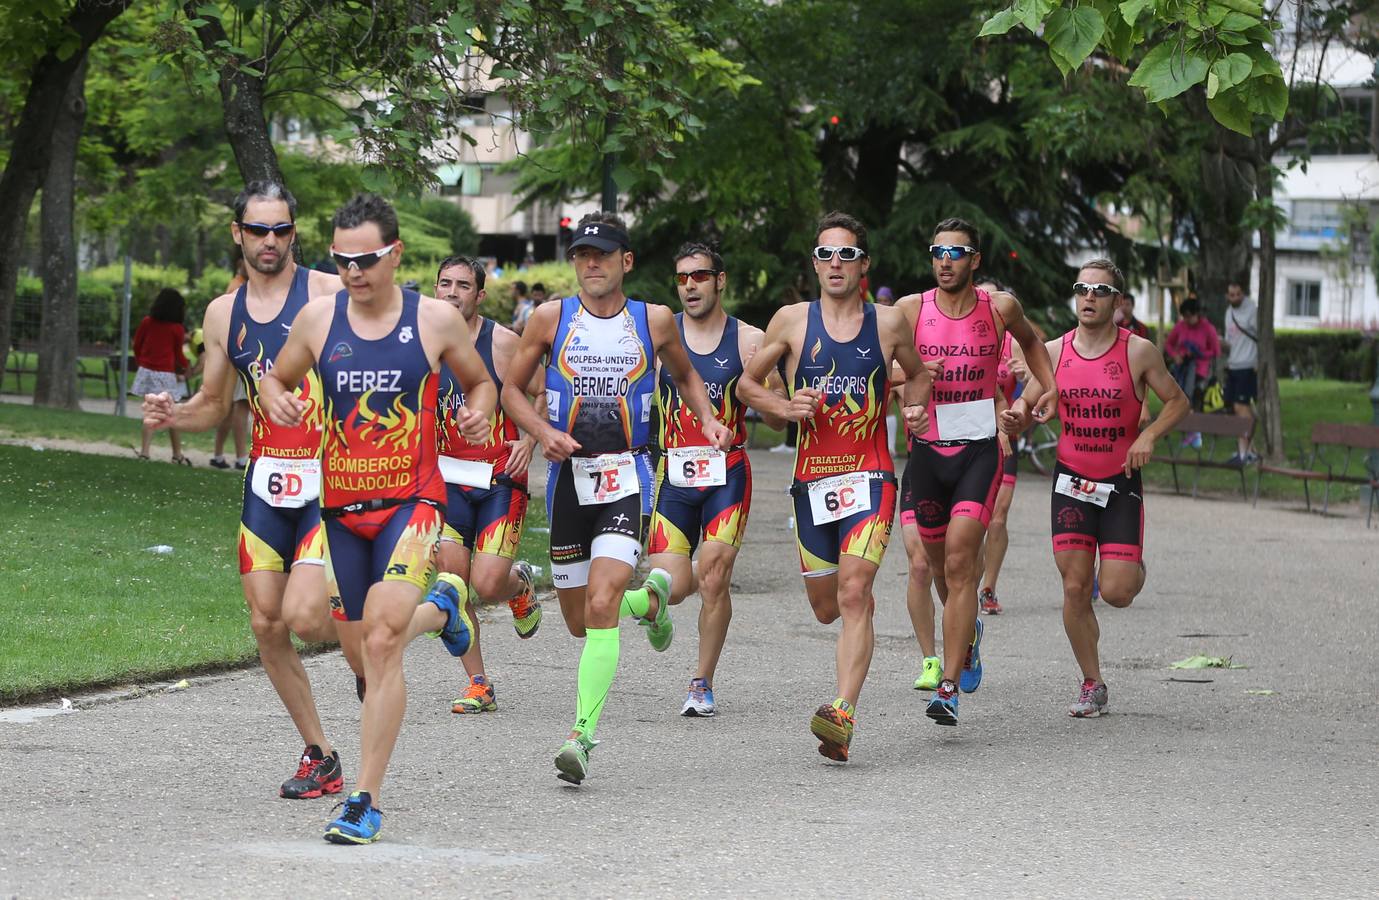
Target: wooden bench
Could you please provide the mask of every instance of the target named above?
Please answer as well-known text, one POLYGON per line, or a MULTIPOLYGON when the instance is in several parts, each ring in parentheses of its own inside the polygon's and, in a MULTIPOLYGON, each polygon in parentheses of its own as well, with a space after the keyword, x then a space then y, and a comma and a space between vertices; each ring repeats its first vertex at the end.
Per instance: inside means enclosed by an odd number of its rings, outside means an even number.
POLYGON ((1316 423, 1312 428, 1310 449, 1306 451, 1299 447, 1297 466, 1262 463, 1258 468, 1255 490, 1255 501, 1257 505, 1263 473, 1275 474, 1303 481, 1307 510, 1311 511, 1310 484, 1318 480, 1325 485, 1322 515, 1329 510, 1329 493, 1331 484, 1350 484, 1367 486, 1371 489, 1365 527, 1370 527, 1379 493, 1379 473, 1368 467, 1370 455, 1379 450, 1379 426, 1362 424, 1316 423), (1334 456, 1343 448, 1345 456, 1338 468, 1334 463, 1334 456), (1353 459, 1359 461, 1354 472, 1350 467, 1353 459))
POLYGON ((1181 493, 1178 471, 1179 466, 1193 468, 1192 497, 1197 498, 1200 472, 1203 468, 1234 470, 1239 472, 1242 500, 1248 497, 1245 476, 1247 465, 1227 462, 1228 457, 1220 458, 1217 448, 1219 440, 1225 437, 1231 456, 1236 452, 1238 438, 1249 435, 1253 427, 1253 421, 1229 414, 1208 414, 1195 412, 1189 414, 1166 439, 1169 452, 1152 456, 1151 461, 1171 465, 1176 493, 1181 493), (1203 439, 1201 448, 1185 447, 1181 445, 1182 435, 1199 432, 1203 439))
MULTIPOLYGON (((109 358, 81 353, 77 361, 76 372, 79 383, 89 380, 101 381, 107 399, 113 397, 116 387, 116 374, 111 368, 109 358), (96 359, 99 364, 94 371, 87 371, 82 362, 83 358, 96 359)), ((5 378, 14 375, 13 389, 10 393, 23 393, 23 377, 27 375, 37 376, 37 350, 12 350, 7 358, 4 374, 5 378)), ((0 381, 0 392, 3 392, 4 382, 0 381)), ((83 388, 79 394, 86 396, 83 388)))

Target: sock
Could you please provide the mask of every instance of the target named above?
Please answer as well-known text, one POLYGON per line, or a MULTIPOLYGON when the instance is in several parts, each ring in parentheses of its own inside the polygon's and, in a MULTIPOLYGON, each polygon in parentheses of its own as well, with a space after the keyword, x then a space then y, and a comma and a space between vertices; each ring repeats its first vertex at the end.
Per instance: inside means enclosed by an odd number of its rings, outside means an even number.
POLYGON ((645 618, 649 611, 650 602, 649 591, 644 587, 636 590, 626 591, 620 604, 619 612, 621 617, 645 618))
POLYGON ((578 672, 578 689, 577 722, 572 730, 579 732, 586 740, 592 740, 607 696, 615 676, 619 655, 619 630, 615 627, 606 629, 586 628, 586 641, 580 660, 578 672))

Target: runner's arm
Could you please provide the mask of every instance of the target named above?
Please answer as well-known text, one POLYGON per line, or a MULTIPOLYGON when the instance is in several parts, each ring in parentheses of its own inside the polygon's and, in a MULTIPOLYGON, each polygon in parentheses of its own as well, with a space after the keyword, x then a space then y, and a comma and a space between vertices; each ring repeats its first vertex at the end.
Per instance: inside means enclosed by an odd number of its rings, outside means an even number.
POLYGON ((542 402, 533 403, 527 395, 527 389, 536 389, 540 383, 538 369, 542 359, 551 349, 561 308, 560 303, 547 303, 537 308, 531 316, 509 361, 507 374, 501 392, 501 401, 505 411, 521 430, 531 435, 541 444, 544 457, 555 462, 561 462, 582 447, 570 435, 551 426, 542 412, 542 402))
MULTIPOLYGON (((1027 372, 1027 379, 1024 390, 1010 405, 1009 409, 1002 415, 1001 425, 1006 434, 1020 434, 1029 429, 1032 419, 1028 397, 1041 395, 1044 391, 1038 378, 1027 372)), ((1061 353, 1061 339, 1055 339, 1045 343, 1044 348, 1052 366, 1056 366, 1061 353)), ((1017 343, 1012 347, 1019 347, 1017 343)))
MULTIPOLYGON (((494 322, 492 349, 494 367, 500 383, 506 383, 509 364, 513 354, 520 340, 519 336, 510 329, 494 322)), ((510 475, 525 472, 529 466, 532 457, 535 440, 529 433, 519 428, 520 437, 516 440, 508 442, 510 449, 506 470, 510 475)), ((535 372, 528 386, 528 393, 533 394, 532 385, 538 382, 535 372)))
MULTIPOLYGON (((760 329, 742 322, 739 327, 739 354, 745 369, 757 352, 765 333, 760 329)), ((784 384, 774 366, 767 375, 766 387, 783 399, 787 397, 784 384)), ((763 422, 767 427, 777 431, 784 431, 787 425, 784 419, 764 411, 758 410, 763 422)))
POLYGON ((466 439, 475 444, 487 443, 491 439, 490 420, 498 402, 498 391, 477 351, 464 317, 452 306, 437 299, 426 297, 423 306, 428 320, 433 323, 442 337, 440 363, 449 366, 463 388, 465 404, 455 413, 455 422, 466 439))
POLYGON ((933 380, 930 370, 919 355, 907 326, 908 319, 904 311, 892 309, 886 311, 885 321, 893 362, 898 363, 906 376, 903 392, 902 411, 908 429, 915 435, 919 435, 928 429, 928 406, 931 399, 933 380))
POLYGON ((203 323, 204 350, 200 358, 204 365, 203 382, 197 393, 188 402, 177 404, 168 393, 146 394, 143 406, 145 424, 156 429, 167 428, 196 432, 209 430, 223 420, 231 409, 236 373, 226 353, 229 318, 234 295, 222 295, 207 307, 203 323))
POLYGON ((1191 411, 1190 401, 1168 371, 1161 354, 1152 342, 1136 337, 1131 337, 1128 351, 1133 383, 1138 384, 1141 376, 1147 389, 1152 389, 1164 405, 1156 419, 1142 431, 1128 452, 1124 465, 1126 475, 1148 463, 1156 441, 1177 426, 1191 411))
POLYGON ((993 305, 1004 320, 1007 329, 1024 352, 1025 364, 1031 374, 1042 387, 1042 392, 1036 393, 1027 386, 1020 399, 1031 396, 1036 398, 1031 405, 1029 400, 1025 404, 1036 421, 1045 422, 1055 417, 1057 409, 1057 387, 1047 349, 1028 321, 1018 300, 1007 292, 997 292, 992 295, 993 305))
POLYGON ((768 376, 774 371, 778 361, 790 351, 790 332, 797 326, 802 310, 807 309, 807 304, 801 303, 779 309, 772 318, 756 352, 746 366, 737 388, 737 395, 740 400, 765 415, 769 414, 783 420, 797 422, 813 417, 818 410, 822 396, 819 391, 807 387, 798 389, 788 399, 772 391, 767 385, 768 376))
POLYGON ((647 305, 648 325, 655 348, 656 355, 663 368, 669 372, 680 397, 702 424, 701 430, 710 443, 723 451, 732 447, 732 432, 718 420, 702 379, 690 361, 675 324, 673 315, 667 307, 647 305))
POLYGON ((274 424, 290 427, 298 425, 307 408, 306 404, 293 395, 294 390, 318 360, 318 349, 325 339, 325 332, 334 309, 334 295, 324 295, 312 299, 297 315, 283 347, 274 362, 273 368, 259 381, 261 408, 274 424))

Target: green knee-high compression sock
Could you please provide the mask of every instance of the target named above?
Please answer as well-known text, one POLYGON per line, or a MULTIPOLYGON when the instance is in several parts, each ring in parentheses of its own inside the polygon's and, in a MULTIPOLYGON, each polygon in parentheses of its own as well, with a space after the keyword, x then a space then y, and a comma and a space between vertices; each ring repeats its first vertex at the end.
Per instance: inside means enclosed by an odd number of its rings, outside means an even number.
POLYGON ((592 741, 607 696, 615 676, 619 655, 619 631, 616 627, 604 629, 587 628, 585 645, 580 660, 578 672, 578 718, 573 730, 592 741))
POLYGON ((648 614, 650 605, 650 595, 646 586, 638 589, 625 591, 619 609, 620 617, 644 618, 648 614))

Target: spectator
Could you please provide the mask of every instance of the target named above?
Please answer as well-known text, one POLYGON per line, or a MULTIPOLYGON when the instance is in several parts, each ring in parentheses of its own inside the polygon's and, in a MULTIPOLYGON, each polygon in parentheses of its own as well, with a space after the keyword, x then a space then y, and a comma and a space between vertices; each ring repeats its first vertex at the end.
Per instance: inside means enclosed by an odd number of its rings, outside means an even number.
POLYGON ((538 307, 547 300, 547 293, 546 288, 543 283, 536 283, 531 286, 530 298, 532 302, 533 308, 538 307))
MULTIPOLYGON (((186 306, 185 298, 175 290, 165 287, 154 299, 148 315, 143 318, 134 335, 133 347, 137 369, 130 391, 135 396, 165 392, 180 400, 186 397, 185 382, 188 362, 182 347, 187 337, 183 323, 186 306)), ((180 436, 177 431, 169 429, 173 462, 191 466, 190 461, 182 454, 180 436)), ((139 458, 148 460, 152 433, 147 425, 142 430, 139 458)))
MULTIPOLYGON (((1172 365, 1174 377, 1190 399, 1194 410, 1201 411, 1202 394, 1212 369, 1213 362, 1220 354, 1220 341, 1214 327, 1202 317, 1200 303, 1195 294, 1190 294, 1179 305, 1180 318, 1168 335, 1165 345, 1165 351, 1172 365)), ((1200 433, 1186 433, 1183 439, 1183 446, 1201 447, 1200 433)))
POLYGON ((1135 299, 1133 294, 1127 292, 1121 296, 1120 304, 1117 310, 1118 326, 1127 330, 1132 334, 1145 339, 1149 339, 1149 331, 1146 325, 1136 318, 1134 310, 1135 304, 1135 299))
POLYGON ((882 286, 877 289, 875 296, 875 303, 879 305, 890 306, 894 306, 894 295, 891 288, 887 286, 882 286))
MULTIPOLYGON (((1257 395, 1257 364, 1258 360, 1257 329, 1258 310, 1256 304, 1245 294, 1243 286, 1238 281, 1227 284, 1226 337, 1228 352, 1224 398, 1226 403, 1232 405, 1234 414, 1253 423, 1254 417, 1252 407, 1257 395)), ((1250 447, 1251 434, 1238 437, 1238 451, 1228 462, 1242 466, 1259 460, 1259 456, 1250 447)))
POLYGON ((534 303, 528 295, 528 288, 525 282, 518 280, 513 283, 512 294, 514 301, 514 308, 511 329, 520 335, 523 331, 528 320, 534 308, 534 303))

